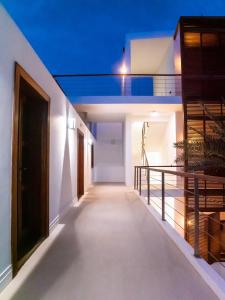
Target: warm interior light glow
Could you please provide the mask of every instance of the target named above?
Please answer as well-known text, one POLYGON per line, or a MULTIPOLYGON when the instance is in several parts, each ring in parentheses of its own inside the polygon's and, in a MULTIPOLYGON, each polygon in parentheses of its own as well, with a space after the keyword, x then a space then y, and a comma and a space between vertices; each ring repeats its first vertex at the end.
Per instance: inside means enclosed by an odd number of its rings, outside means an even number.
POLYGON ((201 37, 199 31, 198 33, 196 32, 185 32, 184 35, 184 43, 185 47, 192 47, 190 48, 196 47, 200 47, 201 43, 201 37))
POLYGON ((143 122, 141 121, 135 121, 135 123, 134 121, 132 125, 137 128, 142 128, 143 126, 143 122))
POLYGON ((180 74, 181 72, 181 56, 177 54, 175 57, 175 67, 176 73, 180 74))
POLYGON ((123 63, 120 69, 120 73, 123 74, 127 74, 128 71, 126 66, 125 63, 123 63))
MULTIPOLYGON (((147 157, 150 164, 153 165, 160 165, 162 164, 161 153, 158 151, 148 151, 147 153, 147 157)), ((155 171, 156 175, 155 173, 156 179, 158 176, 157 171, 156 173, 155 171)))
POLYGON ((190 227, 192 225, 192 221, 190 220, 189 219, 187 223, 190 227))

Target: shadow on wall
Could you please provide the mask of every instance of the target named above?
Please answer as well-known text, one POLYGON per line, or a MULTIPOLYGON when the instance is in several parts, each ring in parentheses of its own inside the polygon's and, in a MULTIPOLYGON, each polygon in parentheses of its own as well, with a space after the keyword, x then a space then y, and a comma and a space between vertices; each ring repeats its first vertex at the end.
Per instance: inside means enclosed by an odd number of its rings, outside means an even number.
MULTIPOLYGON (((76 137, 75 136, 75 130, 69 129, 67 125, 66 127, 66 134, 63 160, 62 173, 61 190, 60 194, 59 213, 63 213, 67 207, 71 204, 74 199, 75 195, 74 196, 73 186, 73 184, 74 186, 76 181, 73 175, 71 167, 71 154, 75 156, 75 149, 70 149, 73 147, 75 148, 75 144, 74 142, 76 137), (72 140, 70 144, 70 139, 74 139, 72 140)), ((67 103, 66 110, 66 120, 68 120, 69 114, 69 103, 67 103)), ((75 165, 74 163, 74 167, 75 169, 75 165)))

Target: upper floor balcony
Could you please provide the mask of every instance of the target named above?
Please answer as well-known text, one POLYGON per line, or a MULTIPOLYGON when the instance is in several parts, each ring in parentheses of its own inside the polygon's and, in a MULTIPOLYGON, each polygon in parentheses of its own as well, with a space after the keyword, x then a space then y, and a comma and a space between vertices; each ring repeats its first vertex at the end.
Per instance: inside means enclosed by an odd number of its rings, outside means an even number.
POLYGON ((181 103, 181 74, 127 74, 123 74, 71 74, 53 75, 64 92, 73 103, 147 103, 177 104, 181 103))

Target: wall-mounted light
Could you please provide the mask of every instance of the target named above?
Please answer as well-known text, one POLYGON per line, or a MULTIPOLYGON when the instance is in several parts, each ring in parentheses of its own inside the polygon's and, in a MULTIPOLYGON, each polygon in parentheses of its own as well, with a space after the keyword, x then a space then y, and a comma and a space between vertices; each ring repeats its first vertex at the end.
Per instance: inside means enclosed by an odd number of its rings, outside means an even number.
POLYGON ((88 139, 88 144, 90 145, 94 144, 93 143, 92 139, 88 139))
POLYGON ((119 72, 120 70, 120 74, 124 75, 127 74, 128 70, 125 63, 123 63, 122 66, 121 65, 119 72))
POLYGON ((76 127, 76 119, 74 118, 68 118, 67 125, 68 129, 75 129, 76 127))

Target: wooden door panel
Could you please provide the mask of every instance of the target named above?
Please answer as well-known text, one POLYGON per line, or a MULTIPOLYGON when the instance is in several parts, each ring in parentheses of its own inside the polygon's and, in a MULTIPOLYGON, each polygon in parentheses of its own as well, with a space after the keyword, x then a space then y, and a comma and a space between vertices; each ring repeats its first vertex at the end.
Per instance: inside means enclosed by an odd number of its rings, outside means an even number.
POLYGON ((31 77, 18 65, 16 65, 15 97, 14 118, 13 155, 12 202, 12 243, 13 265, 13 274, 15 275, 21 266, 33 252, 43 239, 48 236, 49 230, 48 207, 48 185, 49 163, 49 113, 50 99, 31 77))

